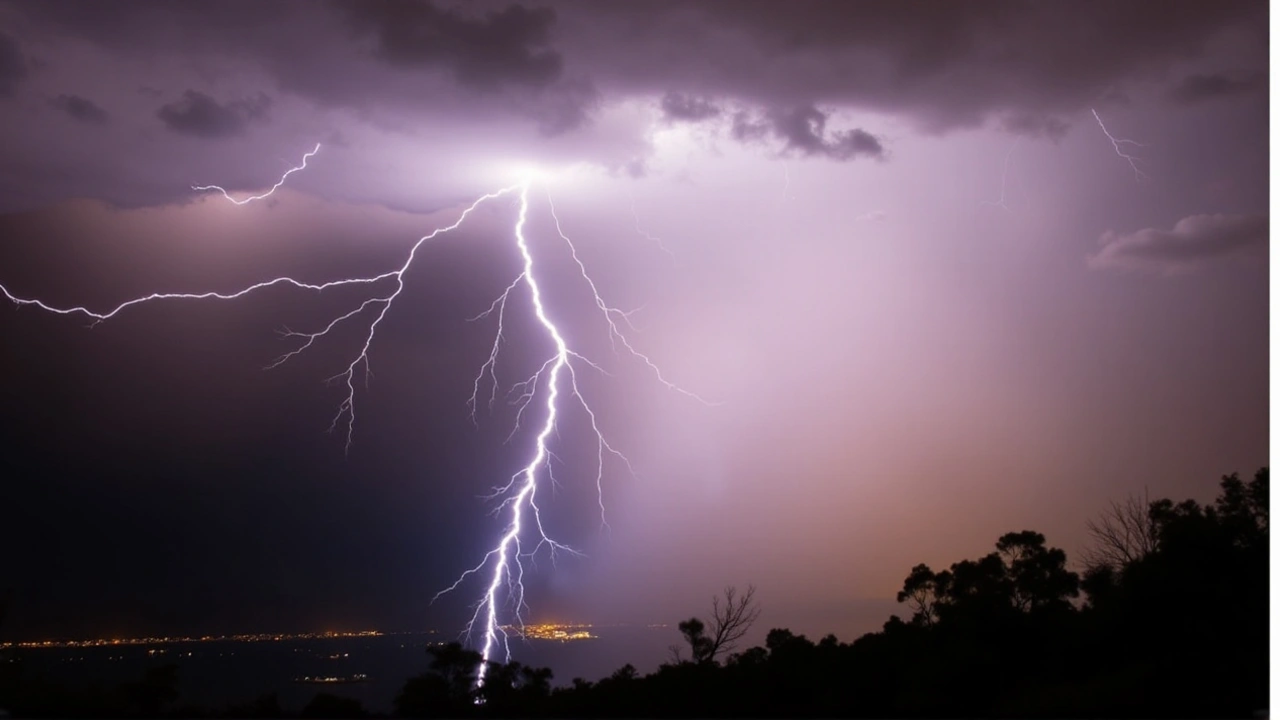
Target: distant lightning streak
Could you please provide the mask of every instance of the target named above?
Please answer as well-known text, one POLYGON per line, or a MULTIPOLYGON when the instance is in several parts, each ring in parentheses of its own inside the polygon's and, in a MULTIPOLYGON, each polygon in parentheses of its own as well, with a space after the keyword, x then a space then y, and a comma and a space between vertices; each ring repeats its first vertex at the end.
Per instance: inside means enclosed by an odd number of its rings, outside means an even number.
POLYGON ((312 151, 305 154, 302 159, 301 164, 286 171, 278 181, 268 190, 258 195, 251 196, 237 200, 233 197, 223 188, 217 185, 199 186, 191 186, 194 191, 218 191, 228 200, 237 205, 245 205, 251 202, 264 199, 270 196, 285 183, 288 177, 294 173, 307 168, 307 160, 319 152, 321 146, 318 142, 312 151))
POLYGON ((666 254, 674 259, 674 254, 668 249, 660 238, 653 235, 645 230, 641 227, 639 215, 636 208, 634 196, 630 196, 630 205, 634 223, 634 227, 638 235, 655 244, 666 254))
POLYGON ((1007 204, 1006 200, 1008 172, 1011 158, 1022 137, 1017 137, 1005 156, 1001 176, 1001 182, 1000 197, 998 201, 983 201, 982 204, 995 206, 1003 209, 1007 212, 1012 212, 1012 210, 1007 204))
POLYGON ((1114 137, 1108 130, 1095 109, 1090 110, 1104 133, 1111 142, 1116 153, 1120 157, 1126 160, 1135 173, 1135 178, 1140 181, 1148 177, 1138 166, 1139 158, 1128 154, 1121 147, 1125 145, 1132 145, 1136 147, 1144 147, 1142 144, 1132 140, 1114 137))
MULTIPOLYGON (((573 349, 546 307, 526 229, 529 212, 530 181, 481 196, 462 211, 456 221, 416 240, 400 267, 377 275, 310 283, 284 276, 257 283, 234 292, 156 293, 129 300, 103 312, 81 307, 57 307, 39 300, 19 297, 0 284, 0 293, 19 306, 32 306, 61 315, 84 315, 96 323, 108 320, 131 306, 153 301, 188 299, 232 300, 269 287, 286 286, 320 292, 334 287, 364 285, 384 287, 311 333, 286 330, 281 334, 300 343, 267 366, 273 369, 312 347, 341 324, 362 316, 369 319, 358 353, 333 380, 346 388, 329 428, 332 433, 345 421, 346 446, 349 451, 354 431, 357 370, 370 373, 369 353, 380 324, 405 288, 404 278, 424 243, 459 227, 482 203, 513 193, 518 197, 519 207, 513 238, 521 260, 521 270, 486 310, 470 320, 496 317, 497 329, 490 351, 473 383, 473 392, 468 403, 473 421, 484 383, 490 383, 488 404, 491 408, 497 397, 497 367, 511 294, 523 285, 528 291, 537 323, 555 350, 528 379, 514 385, 509 392, 518 408, 511 437, 515 437, 527 409, 542 396, 543 414, 526 464, 486 497, 496 503, 493 514, 506 517, 506 526, 496 545, 431 601, 455 590, 474 575, 488 573, 484 591, 463 631, 469 636, 479 632, 483 661, 477 671, 477 684, 482 684, 491 658, 501 649, 508 662, 510 658, 509 638, 500 616, 509 610, 515 625, 523 628, 525 560, 533 561, 546 548, 554 561, 558 551, 579 554, 575 549, 552 539, 545 530, 537 501, 539 478, 544 475, 555 486, 550 461, 555 457, 550 446, 567 399, 584 411, 596 444, 596 487, 602 529, 606 527, 603 483, 606 459, 615 458, 634 478, 636 474, 632 463, 604 437, 597 415, 579 389, 577 371, 583 367, 607 374, 601 366, 573 349)), ((545 198, 559 239, 563 241, 606 324, 616 354, 619 345, 642 363, 663 386, 706 404, 713 404, 669 381, 652 359, 636 349, 622 329, 630 327, 629 314, 606 303, 561 223, 549 192, 545 198)), ((235 202, 238 206, 269 194, 261 195, 235 202)))

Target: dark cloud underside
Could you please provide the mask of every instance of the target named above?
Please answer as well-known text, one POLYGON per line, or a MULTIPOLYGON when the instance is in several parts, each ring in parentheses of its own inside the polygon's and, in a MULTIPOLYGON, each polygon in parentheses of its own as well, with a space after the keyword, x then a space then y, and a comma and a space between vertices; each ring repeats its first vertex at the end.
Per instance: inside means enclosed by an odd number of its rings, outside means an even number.
POLYGON ((17 86, 27 75, 27 63, 15 40, 7 34, 0 33, 0 97, 7 97, 13 94, 17 86))
POLYGON ((722 114, 722 109, 708 99, 690 96, 679 93, 669 92, 661 99, 661 109, 665 118, 670 121, 678 121, 697 122, 718 117, 722 114))
POLYGON ((1184 77, 1168 91, 1168 97, 1175 102, 1183 104, 1193 104, 1201 102, 1250 94, 1266 90, 1265 78, 1260 76, 1234 77, 1225 74, 1215 73, 1213 74, 1195 74, 1184 77))
POLYGON ((459 8, 443 8, 431 3, 384 0, 376 2, 341 3, 342 9, 356 33, 371 32, 376 41, 376 55, 389 64, 405 68, 424 67, 441 67, 450 69, 461 83, 483 89, 491 89, 508 84, 546 86, 560 78, 563 64, 561 55, 549 47, 550 30, 556 19, 556 12, 549 8, 531 8, 515 5, 477 17, 468 17, 459 8))
POLYGON ((171 131, 180 134, 209 139, 227 138, 243 134, 251 122, 261 122, 266 120, 271 101, 265 94, 259 93, 256 97, 222 103, 203 93, 188 89, 180 100, 163 105, 157 110, 156 115, 171 131))
POLYGON ((1200 263, 1236 253, 1254 247, 1265 246, 1268 240, 1269 218, 1264 215, 1237 215, 1216 214, 1189 216, 1177 222, 1171 231, 1148 228, 1128 234, 1108 232, 1100 240, 1102 247, 1090 260, 1091 265, 1098 268, 1120 268, 1172 272, 1189 270, 1200 263))
POLYGON ((49 101, 51 105, 74 119, 83 123, 101 125, 108 121, 109 115, 105 110, 89 99, 73 94, 62 94, 49 101))

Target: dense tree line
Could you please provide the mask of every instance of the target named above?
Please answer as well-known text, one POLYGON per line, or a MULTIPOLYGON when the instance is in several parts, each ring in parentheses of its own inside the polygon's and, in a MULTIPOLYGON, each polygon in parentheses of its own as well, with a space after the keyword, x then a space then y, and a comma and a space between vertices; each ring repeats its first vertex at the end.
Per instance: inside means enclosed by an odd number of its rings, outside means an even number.
POLYGON ((725 637, 725 618, 753 618, 749 593, 714 606, 710 623, 694 618, 679 624, 690 652, 642 677, 630 665, 595 683, 574 680, 572 686, 551 690, 547 673, 508 663, 477 689, 472 675, 480 657, 457 646, 433 651, 432 672, 409 681, 396 704, 404 716, 711 717, 719 716, 1248 717, 1268 708, 1268 471, 1264 467, 1247 483, 1234 474, 1222 479, 1216 502, 1205 507, 1192 500, 1119 503, 1088 527, 1094 541, 1082 574, 1071 571, 1065 551, 1047 546, 1043 534, 1027 530, 1001 535, 990 554, 936 571, 924 564, 912 567, 898 596, 911 617, 892 616, 882 629, 846 644, 829 635, 816 642, 784 629, 770 630, 764 645, 721 657, 715 639, 725 637))
MULTIPOLYGON (((481 655, 456 644, 429 648, 428 671, 407 681, 396 700, 397 715, 409 717, 713 717, 717 716, 1249 717, 1268 708, 1269 539, 1268 472, 1265 467, 1246 483, 1234 474, 1223 478, 1213 504, 1129 498, 1087 525, 1093 541, 1080 574, 1070 569, 1065 551, 1048 546, 1043 535, 1028 529, 999 536, 991 553, 937 570, 922 564, 911 568, 897 597, 910 617, 892 616, 881 629, 844 644, 831 635, 816 641, 783 629, 769 630, 764 647, 735 648, 758 614, 753 587, 740 594, 732 588, 717 598, 707 619, 691 618, 679 624, 686 647, 673 648, 672 660, 645 676, 629 665, 594 683, 576 679, 568 687, 552 688, 552 670, 491 662, 482 685, 475 681, 481 655)), ((0 674, 0 705, 23 716, 160 716, 283 717, 273 695, 216 712, 176 706, 176 667, 156 668, 140 681, 109 690, 72 691, 0 674)), ((356 717, 366 714, 356 701, 320 694, 302 712, 302 717, 356 717)))

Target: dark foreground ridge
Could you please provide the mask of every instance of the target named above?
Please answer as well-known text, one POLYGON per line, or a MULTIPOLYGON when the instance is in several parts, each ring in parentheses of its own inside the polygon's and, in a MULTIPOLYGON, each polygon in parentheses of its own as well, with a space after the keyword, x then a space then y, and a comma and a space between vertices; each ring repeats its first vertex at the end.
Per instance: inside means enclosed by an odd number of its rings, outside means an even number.
MULTIPOLYGON (((1066 552, 1047 546, 1044 535, 1028 530, 1001 535, 992 553, 936 571, 924 564, 912 568, 897 599, 912 612, 906 621, 895 615, 879 630, 846 644, 829 635, 816 642, 782 628, 769 631, 765 645, 735 652, 735 644, 756 617, 753 591, 727 590, 705 621, 694 617, 680 624, 686 647, 672 649, 672 661, 643 677, 629 664, 596 683, 575 679, 570 687, 551 688, 551 669, 491 663, 483 687, 474 687, 479 655, 456 644, 429 647, 429 670, 407 681, 396 700, 396 715, 413 717, 1259 717, 1268 709, 1268 589, 1269 549, 1268 470, 1263 468, 1247 483, 1232 475, 1223 478, 1214 504, 1131 499, 1116 504, 1088 525, 1094 544, 1082 557, 1083 575, 1068 570, 1066 552)), ((0 666, 0 706, 16 717, 286 717, 274 694, 215 710, 184 705, 178 695, 178 665, 156 665, 140 680, 110 688, 61 686, 24 670, 18 650, 0 666)), ((358 701, 320 691, 296 716, 322 718, 369 716, 358 701)))

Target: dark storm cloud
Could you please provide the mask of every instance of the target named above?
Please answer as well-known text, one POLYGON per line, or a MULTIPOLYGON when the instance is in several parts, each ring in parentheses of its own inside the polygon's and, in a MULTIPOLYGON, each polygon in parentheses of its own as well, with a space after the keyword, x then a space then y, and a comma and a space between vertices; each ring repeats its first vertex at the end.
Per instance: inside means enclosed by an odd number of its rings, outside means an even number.
POLYGON ((732 138, 740 142, 751 142, 761 140, 768 135, 770 128, 769 124, 752 117, 745 111, 736 111, 733 117, 730 132, 732 138))
MULTIPOLYGON (((693 3, 655 1, 640 4, 565 5, 592 16, 600 42, 581 52, 592 54, 599 74, 613 76, 616 85, 651 92, 703 93, 767 107, 845 103, 867 109, 909 114, 923 128, 936 131, 978 125, 994 114, 1066 115, 1085 111, 1109 94, 1124 94, 1130 82, 1161 78, 1175 62, 1197 58, 1209 38, 1228 26, 1244 27, 1252 37, 1248 52, 1266 52, 1265 4, 1245 1, 1214 3, 1184 0, 1161 3, 1157 11, 1141 0, 1062 2, 1006 0, 978 3, 941 3, 924 0, 794 0, 782 11, 770 0, 715 0, 693 3), (632 42, 617 40, 628 36, 642 39, 632 42)), ((571 45, 590 43, 575 36, 564 40, 566 61, 578 58, 571 45)), ((1042 131, 1056 131, 1056 123, 1048 123, 1042 131)))
POLYGON ((460 83, 486 89, 508 84, 545 86, 560 78, 564 61, 559 53, 549 48, 550 31, 556 20, 556 11, 546 7, 531 8, 515 5, 477 17, 468 17, 457 8, 441 8, 430 2, 408 2, 401 0, 381 0, 377 2, 343 2, 339 5, 357 32, 372 32, 377 42, 376 55, 387 63, 402 67, 444 67, 452 69, 460 83))
POLYGON ((1041 137, 1056 141, 1061 139, 1066 133, 1069 128, 1069 124, 1058 118, 1047 115, 1032 113, 1020 113, 1004 117, 1001 125, 1005 131, 1015 135, 1037 138, 1041 137))
POLYGON ((1265 215, 1248 215, 1206 214, 1186 217, 1178 221, 1170 231, 1148 228, 1124 235, 1110 230, 1100 238, 1101 249, 1088 260, 1092 267, 1110 269, 1135 269, 1170 273, 1189 270, 1200 263, 1266 244, 1268 239, 1269 218, 1265 215))
POLYGON ((89 124, 103 125, 109 120, 108 112, 89 99, 73 94, 61 94, 49 101, 51 106, 62 111, 75 120, 89 124))
POLYGON ((1265 91, 1266 85, 1263 76, 1253 76, 1238 78, 1219 73, 1212 74, 1195 74, 1186 76, 1168 91, 1167 96, 1170 100, 1182 104, 1190 104, 1265 91))
MULTIPOLYGON (((510 3, 451 7, 429 2, 300 2, 285 0, 265 4, 230 0, 206 4, 124 0, 107 11, 95 6, 51 0, 47 3, 17 4, 36 24, 60 37, 84 37, 120 57, 164 58, 173 55, 203 58, 216 79, 223 59, 234 58, 237 65, 248 64, 268 76, 264 86, 326 108, 350 108, 372 122, 403 126, 405 112, 447 116, 526 119, 547 137, 563 133, 587 123, 604 95, 586 70, 566 74, 561 53, 552 46, 557 14, 553 9, 510 3)), ((200 90, 204 75, 181 86, 200 90)))
POLYGON ((260 122, 266 119, 271 99, 262 92, 252 98, 230 101, 222 105, 206 94, 188 89, 180 100, 161 106, 155 114, 171 130, 180 134, 211 139, 232 137, 243 133, 250 122, 260 122))
POLYGON ((884 158, 884 148, 876 137, 861 129, 856 129, 827 132, 826 125, 830 115, 810 105, 781 110, 770 110, 759 119, 744 111, 735 112, 730 128, 730 137, 742 143, 757 142, 771 135, 783 143, 782 152, 795 152, 808 156, 818 156, 841 161, 854 159, 861 156, 884 158))
POLYGON ((707 99, 674 92, 668 92, 663 96, 660 105, 664 118, 669 121, 697 122, 718 117, 722 114, 721 108, 714 103, 707 99))
POLYGON ((540 132, 546 136, 556 136, 578 128, 589 122, 591 113, 601 101, 601 94, 592 83, 584 78, 573 80, 562 80, 549 87, 536 89, 532 97, 524 98, 523 103, 526 107, 526 113, 534 119, 540 132))
POLYGON ((883 157, 883 148, 875 137, 863 130, 857 129, 827 133, 826 126, 828 115, 812 106, 771 113, 772 130, 784 141, 787 149, 795 150, 806 155, 819 155, 838 160, 847 160, 860 156, 883 157))
MULTIPOLYGON (((1131 91, 1133 83, 1162 79, 1175 63, 1196 59, 1208 40, 1227 27, 1244 27, 1243 54, 1266 51, 1265 2, 1168 0, 1155 13, 1147 0, 1052 2, 997 0, 980 3, 941 3, 922 0, 791 0, 783 11, 771 0, 650 1, 633 3, 558 1, 470 5, 384 0, 373 2, 174 3, 137 0, 110 5, 52 1, 14 5, 23 13, 55 32, 89 38, 125 54, 194 54, 248 59, 273 78, 279 89, 321 104, 369 112, 429 108, 433 113, 498 113, 531 119, 548 136, 585 125, 602 102, 639 95, 662 98, 667 120, 701 120, 716 107, 791 108, 810 106, 852 107, 903 115, 923 129, 940 132, 1003 118, 1011 132, 1058 137, 1068 117, 1131 91), (440 73, 465 92, 434 83, 440 73)), ((824 155, 874 153, 866 137, 851 135, 824 155)), ((1194 80, 1190 95, 1203 95, 1207 86, 1194 80)), ((1207 85, 1209 92, 1224 90, 1221 82, 1207 85)), ((740 135, 760 134, 747 126, 740 135)))
POLYGON ((0 97, 7 97, 12 95, 17 86, 27 75, 27 63, 15 40, 7 34, 0 33, 0 97))

